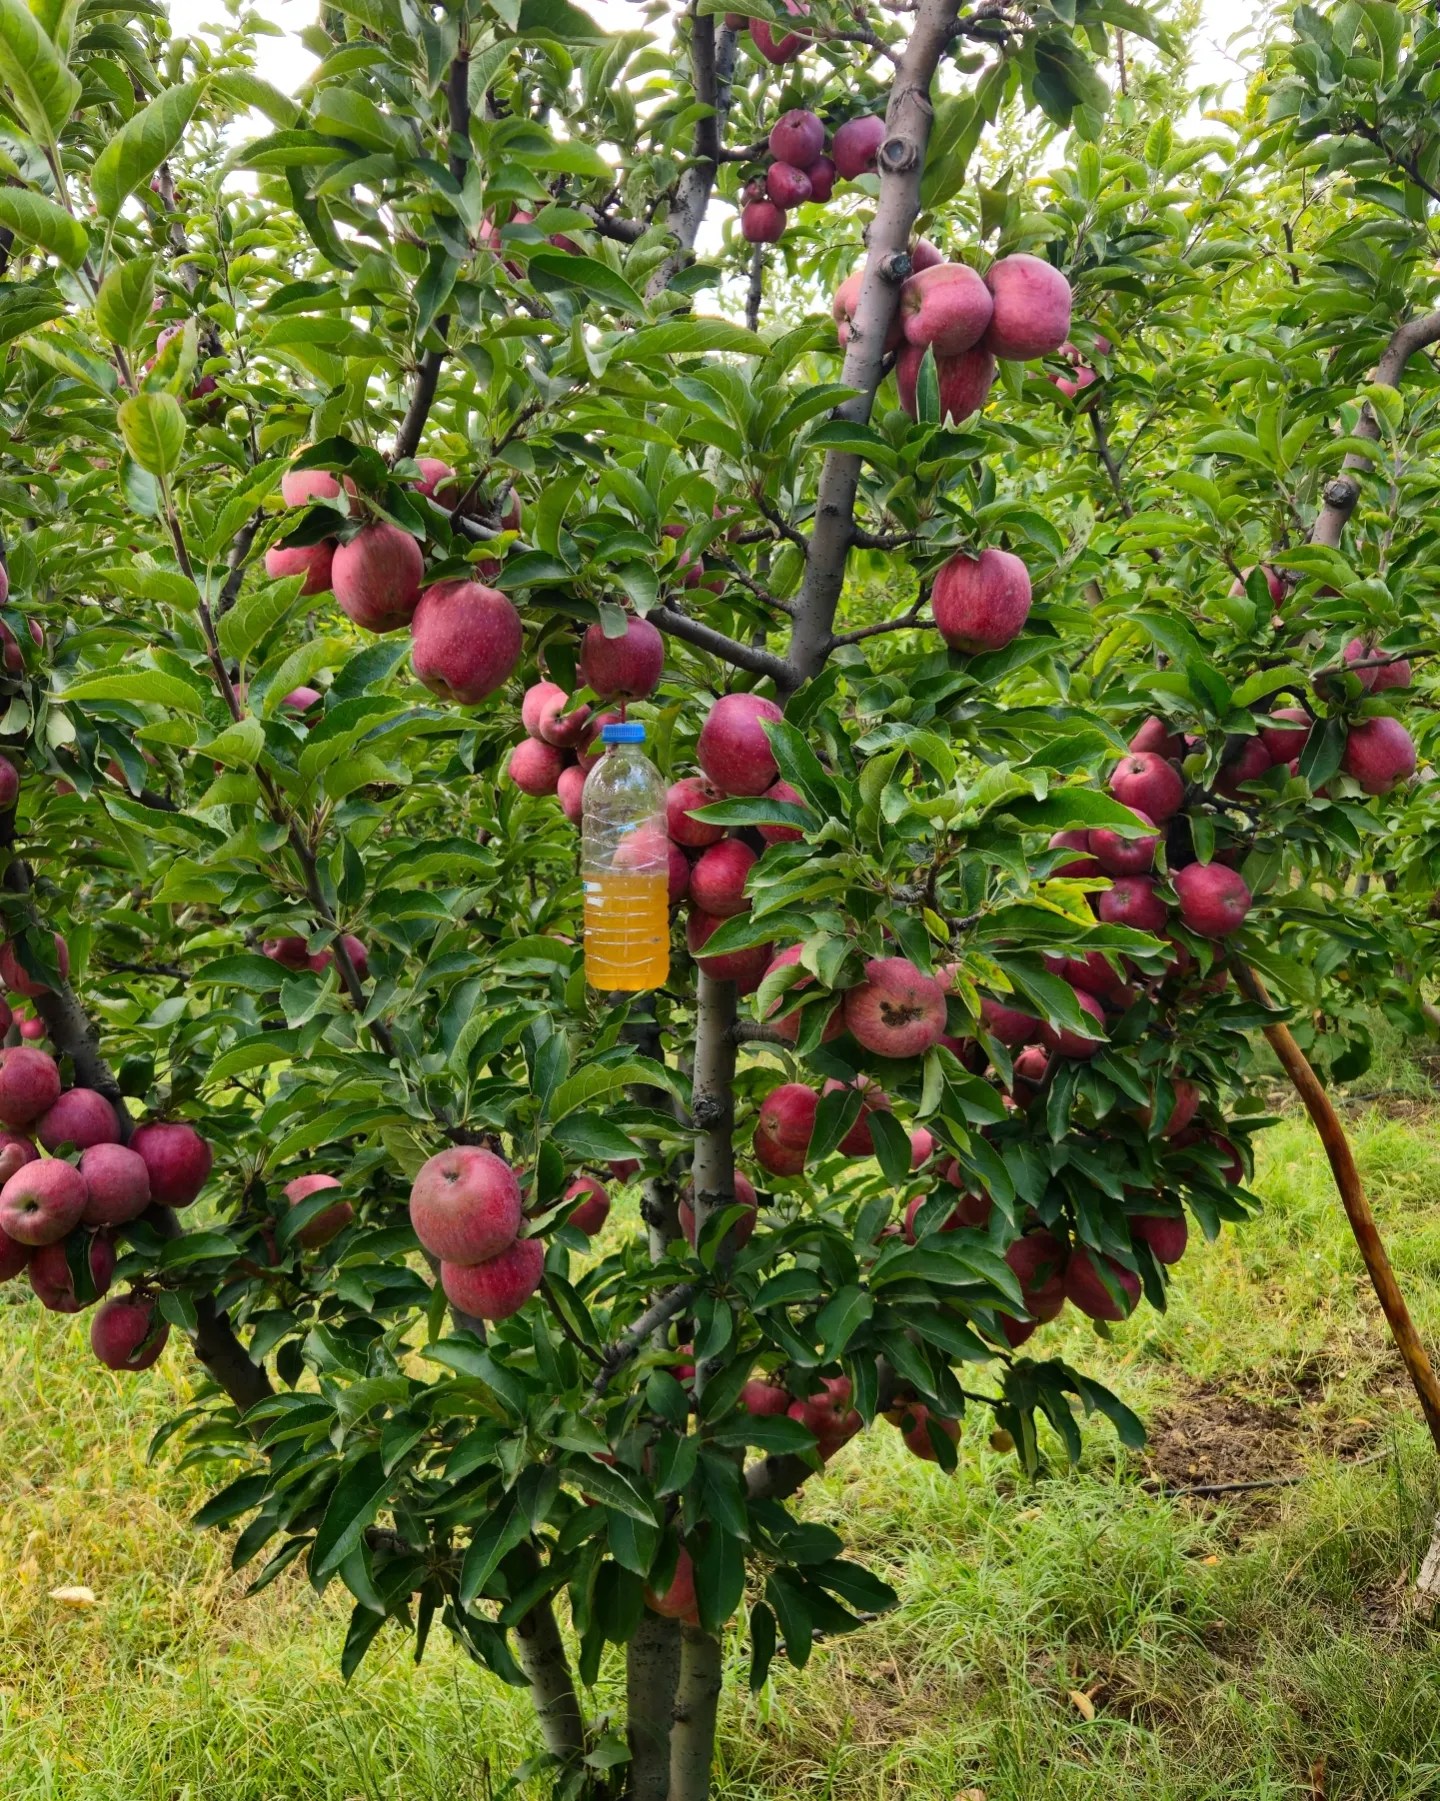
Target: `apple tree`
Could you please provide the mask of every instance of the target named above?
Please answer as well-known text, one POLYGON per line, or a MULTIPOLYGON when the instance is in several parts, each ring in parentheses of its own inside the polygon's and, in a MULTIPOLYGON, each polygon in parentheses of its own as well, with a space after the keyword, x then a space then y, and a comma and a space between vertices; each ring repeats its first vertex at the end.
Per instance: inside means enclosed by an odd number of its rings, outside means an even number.
POLYGON ((1 474, 5 1049, 0 1054, 0 1276, 91 1320, 99 1361, 135 1372, 183 1336, 203 1366, 192 1406, 163 1433, 218 1471, 202 1522, 230 1530, 260 1589, 294 1565, 352 1597, 346 1673, 382 1632, 446 1630, 502 1680, 529 1687, 556 1792, 691 1801, 708 1793, 725 1645, 743 1649, 752 1683, 894 1599, 796 1499, 819 1467, 885 1415, 917 1457, 951 1469, 966 1407, 987 1409, 1028 1470, 1078 1449, 1089 1413, 1138 1444, 1139 1421, 1042 1338, 1063 1308, 1109 1323, 1155 1305, 1191 1235, 1244 1219, 1256 1098, 1250 1040, 1276 1019, 1252 970, 1312 1010, 1332 1003, 1346 947, 1384 962, 1387 909, 1332 903, 1393 812, 1422 817, 1414 744, 1397 717, 1427 625, 1427 420, 1397 389, 1440 327, 1425 311, 1431 26, 1387 6, 1305 10, 1244 109, 1185 139, 1169 32, 1130 3, 647 10, 613 33, 564 0, 342 0, 305 35, 320 65, 298 100, 256 77, 251 30, 180 40, 156 11, 1 3, 1 474), (586 986, 575 828, 602 721, 640 718, 666 781, 674 962, 662 989, 633 999, 586 986), (623 1729, 597 1726, 583 1700, 609 1656, 629 1672, 623 1729))

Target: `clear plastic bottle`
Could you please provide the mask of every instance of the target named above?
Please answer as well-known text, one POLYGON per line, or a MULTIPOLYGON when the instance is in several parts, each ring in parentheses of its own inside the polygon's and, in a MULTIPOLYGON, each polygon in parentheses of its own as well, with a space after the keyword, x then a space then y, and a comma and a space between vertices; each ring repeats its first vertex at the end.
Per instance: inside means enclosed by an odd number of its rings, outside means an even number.
POLYGON ((645 726, 623 721, 602 726, 605 752, 588 776, 582 794, 582 870, 584 889, 584 952, 587 983, 598 991, 639 992, 660 988, 669 974, 669 851, 663 779, 644 752, 645 726))

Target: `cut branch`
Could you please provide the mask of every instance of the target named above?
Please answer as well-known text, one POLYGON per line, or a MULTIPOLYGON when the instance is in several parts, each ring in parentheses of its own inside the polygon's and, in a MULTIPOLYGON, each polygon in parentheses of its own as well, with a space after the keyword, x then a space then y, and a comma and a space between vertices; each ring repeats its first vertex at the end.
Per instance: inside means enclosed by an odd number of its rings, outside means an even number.
MULTIPOLYGON (((840 379, 856 393, 831 414, 841 422, 868 423, 885 364, 885 343, 896 314, 900 285, 911 271, 909 245, 920 202, 920 186, 933 119, 930 91, 937 66, 954 33, 959 0, 919 0, 913 33, 899 62, 886 116, 888 135, 879 150, 880 200, 869 234, 869 251, 840 379)), ((819 672, 828 655, 854 529, 854 513, 862 460, 855 454, 831 450, 826 456, 820 478, 813 530, 790 642, 790 680, 781 686, 786 695, 819 672)))
MULTIPOLYGON (((1337 548, 1345 528, 1361 497, 1359 475, 1371 468, 1367 459, 1358 453, 1346 453, 1341 474, 1325 484, 1322 506, 1309 536, 1312 543, 1337 548)), ((1440 340, 1440 311, 1434 311, 1403 324, 1393 335, 1375 370, 1375 382, 1398 389, 1405 365, 1411 356, 1440 340)), ((1378 443, 1381 426, 1372 407, 1366 402, 1352 436, 1378 443)))

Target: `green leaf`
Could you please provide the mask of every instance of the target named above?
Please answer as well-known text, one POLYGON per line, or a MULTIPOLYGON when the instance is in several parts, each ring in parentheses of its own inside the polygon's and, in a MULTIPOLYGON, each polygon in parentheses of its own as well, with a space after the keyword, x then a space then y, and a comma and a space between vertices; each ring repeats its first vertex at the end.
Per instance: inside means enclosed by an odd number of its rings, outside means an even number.
POLYGON ((575 288, 615 311, 643 318, 647 310, 641 297, 623 277, 597 258, 553 249, 536 251, 529 259, 525 270, 529 279, 542 293, 575 288))
POLYGON ((358 1546, 365 1531, 373 1522, 391 1489, 391 1479, 385 1472, 381 1455, 373 1451, 362 1454, 342 1475, 331 1496, 310 1551, 311 1576, 322 1576, 334 1570, 358 1546))
MULTIPOLYGON (((0 84, 35 138, 57 156, 60 136, 80 99, 81 84, 66 67, 59 51, 22 0, 0 0, 0 84)), ((0 213, 0 222, 11 224, 0 213)), ((77 266, 80 256, 70 266, 77 266)))
POLYGON ((184 446, 186 427, 184 411, 178 399, 168 392, 142 392, 121 402, 116 416, 127 449, 140 467, 158 478, 168 477, 178 465, 184 446))
POLYGON ((52 201, 22 188, 0 187, 0 226, 12 231, 16 237, 39 247, 55 257, 68 268, 75 269, 83 262, 88 250, 88 237, 80 223, 52 201))
POLYGON ((134 349, 142 328, 150 316, 154 293, 154 257, 145 255, 119 264, 105 278, 96 301, 96 322, 108 341, 127 351, 134 349))
POLYGON ((62 698, 67 701, 96 700, 114 700, 159 705, 171 710, 191 715, 202 714, 205 704, 206 695, 186 681, 157 670, 141 668, 125 673, 108 674, 85 678, 64 691, 62 698))
POLYGON ((91 186, 101 218, 113 221, 127 197, 143 184, 176 149, 203 90, 200 83, 182 83, 163 92, 133 115, 97 156, 91 171, 91 186))
POLYGON ((628 334, 618 341, 611 353, 611 362, 637 362, 654 365, 669 355, 691 356, 716 351, 758 356, 766 354, 767 346, 759 336, 724 320, 700 318, 671 321, 628 334))
POLYGON ((461 1567, 458 1589, 461 1605, 468 1609, 504 1556, 526 1536, 529 1530, 529 1521, 514 1490, 504 1496, 486 1520, 474 1532, 461 1567))

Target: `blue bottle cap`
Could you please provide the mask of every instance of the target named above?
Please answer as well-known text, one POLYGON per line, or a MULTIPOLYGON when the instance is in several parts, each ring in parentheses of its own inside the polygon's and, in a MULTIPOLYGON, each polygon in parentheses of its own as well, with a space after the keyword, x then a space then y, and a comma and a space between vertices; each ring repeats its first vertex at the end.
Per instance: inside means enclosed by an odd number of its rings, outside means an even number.
POLYGON ((645 742, 646 730, 642 722, 616 722, 604 724, 601 733, 602 741, 606 744, 638 744, 645 742))

